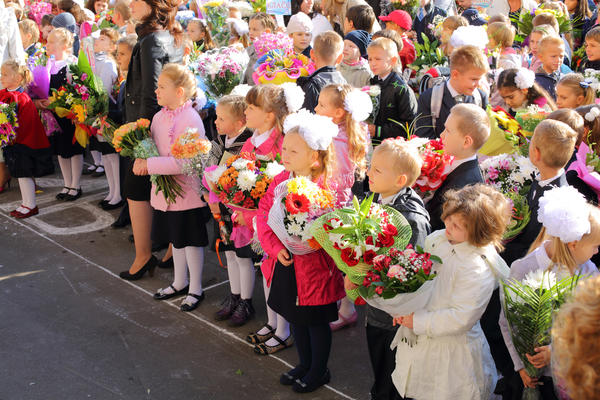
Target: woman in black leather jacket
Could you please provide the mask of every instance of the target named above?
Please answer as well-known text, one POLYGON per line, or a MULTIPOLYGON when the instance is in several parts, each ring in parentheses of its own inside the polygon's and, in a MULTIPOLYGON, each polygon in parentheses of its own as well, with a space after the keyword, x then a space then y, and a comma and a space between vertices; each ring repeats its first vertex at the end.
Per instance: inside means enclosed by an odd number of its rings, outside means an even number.
MULTIPOLYGON (((125 89, 125 104, 124 123, 133 122, 140 118, 151 119, 162 108, 158 105, 155 92, 159 74, 166 63, 181 63, 183 54, 181 39, 182 32, 174 26, 174 19, 177 9, 178 0, 133 0, 130 5, 133 19, 139 22, 136 28, 138 40, 132 52, 125 89)), ((135 244, 136 256, 129 270, 121 272, 122 279, 133 280, 140 279, 146 271, 152 271, 158 262, 152 254, 151 246, 152 209, 149 202, 151 186, 148 176, 137 176, 132 173, 133 159, 129 160, 124 182, 124 194, 128 202, 135 244)))

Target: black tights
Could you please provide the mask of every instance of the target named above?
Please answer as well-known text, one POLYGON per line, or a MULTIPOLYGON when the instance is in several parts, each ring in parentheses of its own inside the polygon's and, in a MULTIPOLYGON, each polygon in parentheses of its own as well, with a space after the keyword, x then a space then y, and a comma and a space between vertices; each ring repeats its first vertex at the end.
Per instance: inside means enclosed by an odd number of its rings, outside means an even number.
POLYGON ((301 380, 308 384, 321 380, 327 371, 327 365, 332 342, 332 333, 329 324, 317 325, 310 326, 302 325, 290 324, 291 330, 293 334, 299 357, 299 364, 296 368, 306 371, 306 375, 301 380))

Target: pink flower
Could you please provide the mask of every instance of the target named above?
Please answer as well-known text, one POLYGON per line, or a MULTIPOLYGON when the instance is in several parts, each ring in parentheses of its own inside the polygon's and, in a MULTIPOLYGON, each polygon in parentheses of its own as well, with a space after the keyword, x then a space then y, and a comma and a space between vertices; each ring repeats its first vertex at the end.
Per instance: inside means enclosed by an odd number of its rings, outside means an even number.
POLYGON ((488 176, 490 180, 495 180, 497 179, 499 175, 499 171, 496 169, 492 167, 491 166, 488 170, 488 176))

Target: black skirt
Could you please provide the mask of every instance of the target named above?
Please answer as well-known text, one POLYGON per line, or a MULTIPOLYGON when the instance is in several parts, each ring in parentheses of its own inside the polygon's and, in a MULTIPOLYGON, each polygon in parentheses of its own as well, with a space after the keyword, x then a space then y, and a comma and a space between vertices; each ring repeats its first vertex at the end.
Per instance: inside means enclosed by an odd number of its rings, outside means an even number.
POLYGON ((71 121, 65 118, 60 118, 56 117, 57 121, 62 131, 54 134, 54 154, 64 158, 70 158, 76 155, 83 154, 85 149, 76 141, 73 144, 75 128, 71 121))
POLYGON ((19 178, 32 177, 41 177, 54 173, 54 164, 52 158, 52 153, 50 148, 38 149, 32 149, 22 144, 15 144, 4 148, 4 155, 6 164, 12 177, 19 178))
POLYGON ((287 267, 277 261, 274 271, 268 301, 268 305, 276 312, 284 317, 288 322, 298 325, 320 325, 332 322, 338 319, 337 303, 315 306, 300 306, 296 304, 298 294, 297 287, 294 264, 287 267))
POLYGON ((102 142, 98 140, 96 136, 92 136, 91 138, 90 136, 90 150, 100 151, 103 155, 108 154, 112 154, 116 153, 116 151, 112 145, 110 143, 106 142, 102 142))
POLYGON ((125 174, 122 187, 123 196, 129 200, 138 201, 149 201, 151 193, 151 184, 149 175, 141 176, 135 175, 133 172, 133 165, 135 160, 127 157, 125 157, 125 174))
POLYGON ((188 246, 203 247, 208 245, 208 236, 206 224, 210 218, 210 211, 208 207, 201 207, 188 210, 178 211, 166 211, 154 210, 151 236, 153 242, 163 244, 172 243, 174 247, 179 249, 188 246))

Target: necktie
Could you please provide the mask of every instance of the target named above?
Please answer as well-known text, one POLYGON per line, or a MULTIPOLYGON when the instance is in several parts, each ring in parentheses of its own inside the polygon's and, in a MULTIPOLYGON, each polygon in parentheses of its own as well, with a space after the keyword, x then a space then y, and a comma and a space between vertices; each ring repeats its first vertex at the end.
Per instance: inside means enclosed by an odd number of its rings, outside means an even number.
POLYGON ((425 11, 424 8, 420 7, 422 8, 419 8, 418 18, 420 22, 424 17, 425 15, 425 11))
POLYGON ((456 104, 460 104, 465 102, 466 96, 462 95, 458 95, 454 97, 456 104))

